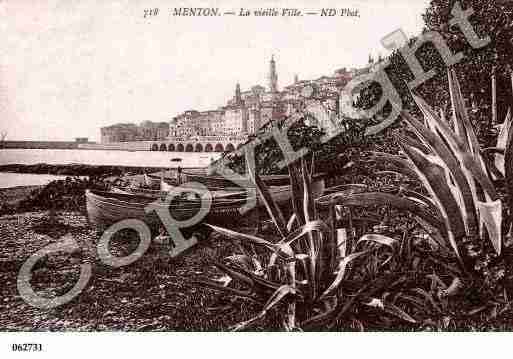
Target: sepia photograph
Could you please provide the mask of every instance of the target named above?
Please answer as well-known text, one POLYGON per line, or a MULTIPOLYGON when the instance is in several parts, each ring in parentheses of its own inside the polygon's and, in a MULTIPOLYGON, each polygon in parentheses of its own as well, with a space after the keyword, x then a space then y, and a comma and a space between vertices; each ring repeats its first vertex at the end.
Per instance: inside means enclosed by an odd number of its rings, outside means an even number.
POLYGON ((291 0, 259 1, 29 0, 0 0, 0 303, 0 349, 9 359, 25 351, 65 358, 86 332, 95 335, 82 342, 83 352, 116 354, 109 338, 129 352, 131 347, 182 339, 194 347, 205 338, 204 356, 218 340, 240 339, 253 347, 256 333, 281 333, 277 342, 302 339, 295 333, 308 331, 312 350, 321 331, 336 341, 371 340, 377 334, 428 335, 433 341, 459 333, 512 332, 513 320, 513 0, 291 0), (71 341, 59 344, 57 333, 71 341))

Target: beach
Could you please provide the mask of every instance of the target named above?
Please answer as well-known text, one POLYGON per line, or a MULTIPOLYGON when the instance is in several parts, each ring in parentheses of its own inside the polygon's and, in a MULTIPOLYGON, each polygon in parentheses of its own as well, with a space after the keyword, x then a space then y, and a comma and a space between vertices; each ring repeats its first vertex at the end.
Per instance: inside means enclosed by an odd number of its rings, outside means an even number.
MULTIPOLYGON (((100 236, 89 227, 84 211, 61 211, 52 219, 46 210, 0 216, 0 239, 3 244, 0 250, 0 280, 3 284, 0 290, 0 306, 2 313, 0 325, 5 331, 150 331, 174 330, 189 331, 228 330, 229 326, 256 313, 258 309, 250 302, 237 299, 206 289, 193 283, 201 278, 222 276, 213 264, 234 251, 233 246, 214 235, 176 258, 170 258, 167 245, 152 243, 149 250, 133 264, 118 268, 107 266, 99 260, 96 244, 100 236), (92 275, 84 290, 70 302, 54 309, 39 309, 28 304, 21 298, 17 289, 17 277, 22 265, 31 255, 50 244, 59 242, 65 239, 73 239, 80 248, 70 253, 53 253, 39 260, 33 270, 31 284, 38 294, 45 297, 52 297, 62 295, 70 290, 79 278, 80 263, 89 263, 92 267, 92 275)), ((0 190, 0 197, 13 203, 22 199, 35 188, 22 187, 0 190)), ((123 256, 129 254, 134 246, 133 240, 120 240, 113 238, 110 250, 114 255, 123 256)))

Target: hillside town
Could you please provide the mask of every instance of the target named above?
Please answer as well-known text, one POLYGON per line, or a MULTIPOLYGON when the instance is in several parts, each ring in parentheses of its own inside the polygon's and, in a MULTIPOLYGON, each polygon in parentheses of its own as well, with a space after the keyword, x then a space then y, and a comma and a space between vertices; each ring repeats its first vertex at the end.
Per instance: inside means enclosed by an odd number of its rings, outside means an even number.
MULTIPOLYGON (((296 75, 293 83, 284 87, 280 91, 278 83, 278 74, 275 59, 273 55, 269 61, 268 80, 267 87, 257 84, 246 90, 241 89, 240 84, 236 83, 233 97, 227 100, 226 104, 215 109, 202 111, 192 110, 187 110, 175 116, 168 122, 158 122, 144 121, 138 125, 133 123, 121 123, 101 128, 101 144, 111 146, 116 143, 121 143, 141 141, 170 141, 168 146, 162 144, 151 147, 152 150, 179 150, 175 142, 195 140, 213 140, 213 142, 243 142, 248 136, 256 133, 259 129, 270 121, 277 120, 290 115, 306 105, 308 101, 316 101, 322 103, 328 112, 338 112, 338 97, 341 89, 355 76, 367 71, 371 71, 375 64, 374 60, 370 55, 368 65, 362 69, 352 69, 342 68, 335 70, 331 76, 325 76, 312 80, 302 80, 296 75), (315 96, 308 100, 304 98, 303 90, 307 87, 315 89, 315 96)), ((215 144, 205 148, 201 147, 204 151, 222 151, 222 145, 215 150, 215 144)), ((193 146, 180 146, 181 151, 199 151, 193 146)))

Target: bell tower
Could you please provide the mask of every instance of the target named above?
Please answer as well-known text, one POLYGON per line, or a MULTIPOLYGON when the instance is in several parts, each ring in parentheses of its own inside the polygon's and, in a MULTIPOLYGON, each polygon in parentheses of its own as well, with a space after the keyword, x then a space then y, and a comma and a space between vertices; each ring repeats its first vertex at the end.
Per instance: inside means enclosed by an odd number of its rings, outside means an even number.
POLYGON ((241 92, 240 85, 238 82, 236 85, 235 96, 235 100, 236 104, 240 105, 242 103, 241 92))
POLYGON ((270 62, 269 81, 269 90, 273 93, 277 92, 278 90, 278 86, 277 81, 278 83, 278 77, 276 71, 276 64, 274 59, 274 55, 272 55, 270 62))

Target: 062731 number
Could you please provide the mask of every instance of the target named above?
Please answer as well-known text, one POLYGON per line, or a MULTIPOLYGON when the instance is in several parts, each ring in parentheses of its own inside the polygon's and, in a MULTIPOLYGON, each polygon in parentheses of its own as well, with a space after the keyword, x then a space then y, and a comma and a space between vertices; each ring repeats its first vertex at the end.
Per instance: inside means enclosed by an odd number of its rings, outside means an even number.
POLYGON ((34 343, 25 343, 21 344, 13 343, 11 347, 12 351, 21 352, 39 352, 43 350, 42 344, 34 343))

